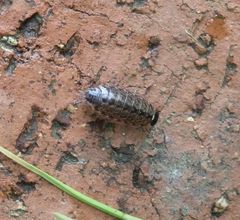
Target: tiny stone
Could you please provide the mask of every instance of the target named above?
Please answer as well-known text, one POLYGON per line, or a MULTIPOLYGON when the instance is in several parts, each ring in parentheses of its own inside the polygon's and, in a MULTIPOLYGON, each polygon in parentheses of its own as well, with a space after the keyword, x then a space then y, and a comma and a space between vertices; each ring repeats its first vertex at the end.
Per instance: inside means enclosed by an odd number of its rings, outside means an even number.
POLYGON ((175 40, 180 43, 187 43, 188 39, 186 34, 185 33, 181 33, 177 35, 175 35, 173 36, 174 40, 175 40))
POLYGON ((166 91, 167 93, 167 88, 166 87, 162 87, 161 89, 160 87, 161 92, 165 93, 166 91))
POLYGON ((79 126, 84 128, 85 127, 87 127, 87 123, 84 123, 79 126))
POLYGON ((151 157, 155 156, 157 153, 158 152, 154 149, 150 150, 146 150, 146 154, 151 157))
POLYGON ((76 110, 76 108, 71 104, 70 103, 67 107, 67 111, 71 112, 69 113, 74 113, 76 110))
POLYGON ((240 130, 240 125, 239 124, 235 124, 231 126, 231 130, 234 132, 238 133, 240 130))
POLYGON ((206 82, 200 82, 196 84, 196 93, 202 93, 206 91, 207 91, 208 88, 210 88, 206 82))
POLYGON ((125 36, 121 35, 119 37, 118 35, 116 39, 116 43, 118 46, 122 46, 126 45, 127 41, 127 38, 125 36))
POLYGON ((232 158, 233 159, 240 159, 240 156, 238 152, 235 152, 232 158))
POLYGON ((197 67, 201 67, 209 65, 208 64, 208 60, 206 58, 202 57, 203 58, 200 58, 194 61, 194 63, 197 67))
POLYGON ((107 167, 107 163, 105 162, 101 162, 100 165, 101 167, 106 168, 107 167))
POLYGON ((201 46, 197 44, 195 47, 195 51, 200 55, 204 54, 209 50, 203 46, 201 46))
POLYGON ((171 119, 166 119, 166 122, 169 126, 172 122, 171 119))
POLYGON ((108 164, 109 168, 114 169, 118 168, 117 167, 117 164, 115 162, 111 162, 108 164))
POLYGON ((227 4, 227 9, 230 11, 234 11, 238 6, 238 4, 237 3, 229 2, 227 4))
POLYGON ((160 43, 160 39, 156 36, 151 36, 149 40, 149 46, 152 47, 157 47, 160 43))
POLYGON ((189 122, 194 122, 195 121, 193 117, 188 117, 187 120, 189 122))
POLYGON ((212 214, 218 217, 222 215, 229 205, 228 201, 227 200, 224 196, 220 196, 222 197, 218 199, 213 205, 212 210, 212 214))
POLYGON ((218 199, 216 203, 215 202, 216 207, 224 209, 226 209, 228 206, 229 205, 225 197, 222 196, 220 199, 218 199))

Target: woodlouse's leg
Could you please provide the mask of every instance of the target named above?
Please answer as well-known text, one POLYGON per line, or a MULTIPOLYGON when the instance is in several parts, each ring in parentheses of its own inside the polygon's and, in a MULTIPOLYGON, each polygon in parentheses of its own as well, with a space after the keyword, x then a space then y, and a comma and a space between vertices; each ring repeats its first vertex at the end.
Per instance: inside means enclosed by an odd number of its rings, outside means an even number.
POLYGON ((132 109, 134 109, 135 102, 137 98, 136 97, 136 88, 135 91, 133 95, 133 101, 131 105, 132 109))
POLYGON ((128 96, 129 95, 127 91, 126 97, 124 101, 123 107, 122 108, 122 112, 124 110, 126 102, 127 102, 128 96))
POLYGON ((150 106, 149 104, 146 104, 146 112, 145 110, 146 114, 147 116, 149 114, 149 110, 150 106))
POLYGON ((140 114, 142 110, 143 103, 143 99, 141 97, 140 100, 140 105, 138 113, 140 116, 140 114))

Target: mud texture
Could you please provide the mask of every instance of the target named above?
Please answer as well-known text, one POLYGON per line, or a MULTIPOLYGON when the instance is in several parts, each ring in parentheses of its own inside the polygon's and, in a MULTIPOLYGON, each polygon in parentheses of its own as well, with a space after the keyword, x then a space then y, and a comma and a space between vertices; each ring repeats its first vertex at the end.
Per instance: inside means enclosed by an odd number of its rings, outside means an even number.
MULTIPOLYGON (((103 202, 140 218, 155 220, 161 219, 178 220, 203 219, 236 220, 240 219, 240 87, 240 22, 240 6, 237 0, 210 1, 184 0, 167 1, 119 0, 76 1, 2 0, 0 7, 0 144, 82 192, 103 202), (142 96, 160 110, 160 117, 158 122, 151 130, 99 119, 87 107, 83 96, 85 89, 101 84, 108 84, 135 92, 142 96)), ((107 220, 112 218, 69 197, 33 174, 0 155, 0 219, 53 219, 52 212, 57 211, 76 219, 98 219, 107 220)))

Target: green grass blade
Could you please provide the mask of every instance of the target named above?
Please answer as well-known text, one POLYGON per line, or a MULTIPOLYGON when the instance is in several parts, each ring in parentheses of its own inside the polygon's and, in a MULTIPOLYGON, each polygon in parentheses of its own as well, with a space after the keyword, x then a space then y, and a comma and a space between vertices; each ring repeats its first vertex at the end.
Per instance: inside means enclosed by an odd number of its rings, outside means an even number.
POLYGON ((14 154, 1 146, 0 147, 0 152, 4 154, 6 156, 22 166, 38 175, 57 187, 66 193, 80 201, 101 211, 116 218, 123 220, 140 220, 142 219, 127 214, 111 207, 91 198, 81 193, 48 174, 35 166, 27 162, 14 154))
POLYGON ((52 214, 54 215, 52 216, 54 216, 56 220, 74 220, 60 213, 56 212, 52 214))

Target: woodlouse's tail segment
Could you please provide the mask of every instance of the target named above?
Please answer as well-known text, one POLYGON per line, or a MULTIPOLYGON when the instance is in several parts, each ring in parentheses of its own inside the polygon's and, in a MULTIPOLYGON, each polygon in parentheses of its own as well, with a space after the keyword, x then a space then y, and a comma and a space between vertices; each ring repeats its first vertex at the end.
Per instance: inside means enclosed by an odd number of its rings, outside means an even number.
POLYGON ((157 122, 159 117, 159 113, 160 112, 156 111, 152 118, 150 124, 152 125, 150 126, 154 126, 157 122))

